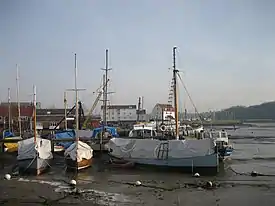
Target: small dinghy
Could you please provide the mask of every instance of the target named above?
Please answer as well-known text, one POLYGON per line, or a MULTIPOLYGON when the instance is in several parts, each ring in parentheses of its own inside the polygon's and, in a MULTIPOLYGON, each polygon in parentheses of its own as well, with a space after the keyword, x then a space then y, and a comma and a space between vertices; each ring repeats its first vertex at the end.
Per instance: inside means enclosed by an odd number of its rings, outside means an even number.
POLYGON ((39 175, 44 172, 48 167, 49 169, 50 161, 53 157, 51 150, 51 144, 50 140, 39 138, 37 137, 35 142, 35 138, 31 138, 23 140, 18 142, 18 151, 17 162, 18 160, 19 173, 27 173, 32 174, 39 175))
POLYGON ((66 149, 64 153, 66 165, 68 170, 77 170, 77 171, 90 167, 92 163, 93 151, 91 147, 87 144, 81 141, 76 141, 76 142, 72 144, 69 148, 66 149))
POLYGON ((34 137, 26 139, 23 140, 18 142, 18 154, 17 159, 18 163, 19 173, 29 173, 37 175, 39 175, 44 172, 47 168, 49 168, 50 163, 49 165, 50 160, 52 160, 53 156, 51 150, 51 141, 47 139, 43 139, 39 137, 37 137, 36 124, 36 88, 34 85, 34 102, 33 100, 34 109, 33 107, 34 113, 33 123, 34 127, 34 137))

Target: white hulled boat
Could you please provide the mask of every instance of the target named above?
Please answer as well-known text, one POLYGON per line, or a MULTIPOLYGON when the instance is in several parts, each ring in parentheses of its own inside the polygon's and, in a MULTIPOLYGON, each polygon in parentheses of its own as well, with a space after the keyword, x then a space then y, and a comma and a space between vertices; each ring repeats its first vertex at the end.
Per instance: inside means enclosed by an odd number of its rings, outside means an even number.
MULTIPOLYGON (((19 170, 19 173, 31 173, 36 175, 40 175, 43 172, 48 168, 53 157, 51 150, 51 141, 46 139, 43 139, 39 137, 37 137, 37 132, 34 132, 34 137, 26 139, 23 140, 18 142, 18 154, 17 158, 19 170)), ((36 131, 36 88, 34 85, 34 99, 33 104, 34 112, 33 117, 34 131, 36 131)))

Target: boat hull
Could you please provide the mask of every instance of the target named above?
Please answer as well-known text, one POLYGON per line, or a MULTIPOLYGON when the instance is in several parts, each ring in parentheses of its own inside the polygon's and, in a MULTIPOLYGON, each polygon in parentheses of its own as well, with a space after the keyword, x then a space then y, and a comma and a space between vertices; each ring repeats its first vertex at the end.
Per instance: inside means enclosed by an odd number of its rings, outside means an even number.
POLYGON ((67 170, 74 171, 78 171, 88 168, 92 165, 92 158, 88 159, 82 159, 82 161, 78 162, 76 160, 72 160, 70 157, 66 157, 65 159, 66 167, 67 165, 67 170))
POLYGON ((64 156, 64 154, 65 150, 63 146, 56 146, 55 144, 54 149, 54 154, 55 154, 59 155, 64 156))
MULTIPOLYGON (((158 159, 136 158, 123 158, 123 160, 135 163, 136 166, 142 166, 160 168, 164 170, 174 170, 193 173, 200 172, 198 173, 211 174, 215 174, 219 172, 219 158, 218 154, 210 154, 210 155, 194 157, 184 158, 180 158, 158 159)), ((122 159, 120 158, 116 157, 110 154, 111 157, 113 158, 122 159)))
POLYGON ((11 153, 16 153, 18 150, 18 143, 4 143, 4 147, 6 148, 6 152, 11 153))
POLYGON ((21 174, 28 174, 39 175, 46 171, 49 167, 51 159, 44 159, 37 157, 33 158, 20 160, 18 160, 18 166, 20 175, 21 174))

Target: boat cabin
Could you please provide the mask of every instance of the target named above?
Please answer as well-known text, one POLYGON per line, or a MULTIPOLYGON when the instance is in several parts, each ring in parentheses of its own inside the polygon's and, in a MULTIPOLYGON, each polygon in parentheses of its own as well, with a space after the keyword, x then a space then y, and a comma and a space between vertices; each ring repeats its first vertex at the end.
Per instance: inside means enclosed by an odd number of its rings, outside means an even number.
POLYGON ((157 134, 156 130, 151 127, 142 126, 140 127, 136 127, 132 130, 129 133, 129 137, 146 138, 152 138, 157 136, 157 134))
POLYGON ((218 131, 214 130, 210 130, 210 131, 205 133, 204 136, 205 137, 211 138, 215 140, 217 142, 224 142, 224 143, 228 144, 229 140, 228 139, 228 135, 226 131, 224 130, 218 131))

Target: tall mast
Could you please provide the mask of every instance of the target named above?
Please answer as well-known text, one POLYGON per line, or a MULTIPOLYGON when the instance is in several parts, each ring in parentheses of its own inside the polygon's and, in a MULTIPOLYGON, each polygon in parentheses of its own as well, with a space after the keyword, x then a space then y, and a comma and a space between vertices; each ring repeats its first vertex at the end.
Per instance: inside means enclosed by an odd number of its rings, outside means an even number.
POLYGON ((179 135, 178 118, 178 104, 177 83, 177 73, 179 72, 176 68, 176 51, 177 47, 173 47, 173 77, 174 85, 173 83, 174 95, 174 102, 175 116, 175 120, 176 126, 175 124, 176 130, 175 132, 176 136, 177 141, 179 139, 179 135))
POLYGON ((9 131, 11 131, 11 101, 10 88, 8 88, 8 117, 9 131))
POLYGON ((77 81, 77 65, 76 52, 75 55, 75 116, 76 120, 75 118, 76 128, 76 143, 79 139, 78 135, 79 125, 79 120, 78 116, 79 118, 78 109, 79 108, 78 101, 78 96, 77 81))
POLYGON ((34 143, 36 144, 37 139, 36 124, 36 87, 34 84, 33 89, 33 122, 34 138, 34 143))
POLYGON ((17 63, 16 66, 16 78, 17 90, 16 94, 17 92, 17 100, 18 114, 18 118, 19 130, 19 134, 21 138, 21 131, 22 133, 21 128, 21 114, 20 107, 19 92, 19 87, 20 89, 19 82, 19 69, 17 63))
POLYGON ((111 69, 110 67, 109 69, 109 51, 107 48, 105 51, 105 68, 101 70, 104 70, 105 71, 104 80, 105 84, 102 85, 105 85, 106 84, 105 88, 104 86, 103 89, 103 130, 104 128, 107 124, 107 109, 108 93, 108 71, 112 70, 111 69))
POLYGON ((64 106, 65 120, 65 128, 67 131, 67 103, 66 90, 64 93, 64 106))

